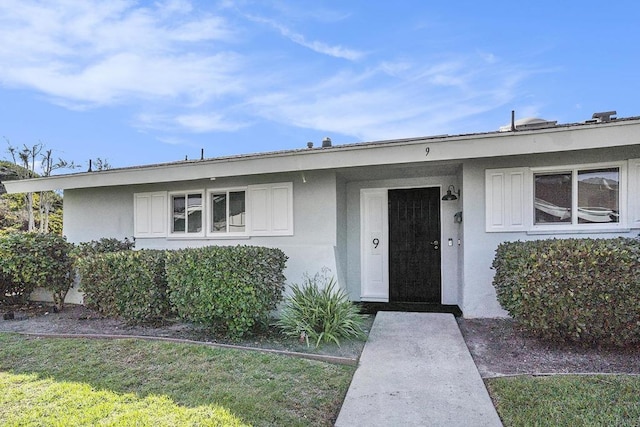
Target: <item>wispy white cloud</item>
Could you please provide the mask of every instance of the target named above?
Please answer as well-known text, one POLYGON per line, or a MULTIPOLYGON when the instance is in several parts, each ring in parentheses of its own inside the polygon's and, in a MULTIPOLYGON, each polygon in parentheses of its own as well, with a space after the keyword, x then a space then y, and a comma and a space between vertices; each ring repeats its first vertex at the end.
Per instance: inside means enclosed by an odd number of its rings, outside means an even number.
MULTIPOLYGON (((435 59, 421 52, 396 56, 393 47, 372 46, 370 51, 348 47, 347 43, 331 43, 296 31, 282 22, 305 22, 311 15, 289 21, 259 11, 251 15, 239 11, 234 2, 220 2, 208 9, 188 0, 147 1, 113 0, 108 2, 84 0, 5 0, 0 3, 0 86, 33 90, 60 105, 75 109, 124 106, 132 111, 130 124, 141 131, 157 134, 159 139, 167 143, 183 143, 190 135, 243 130, 261 121, 343 135, 364 140, 382 139, 449 132, 453 124, 510 102, 528 71, 502 60, 492 53, 478 52, 474 55, 451 54, 435 59), (263 44, 255 41, 266 34, 272 38, 263 44)), ((324 18, 348 26, 349 13, 325 11, 324 18)))
POLYGON ((272 121, 287 122, 302 127, 334 132, 353 136, 362 140, 372 140, 449 133, 453 123, 459 123, 466 118, 494 109, 511 101, 516 95, 518 86, 529 73, 504 63, 489 64, 472 56, 424 66, 403 62, 395 66, 390 63, 384 63, 374 71, 368 70, 366 75, 343 75, 341 79, 335 76, 312 87, 303 88, 299 87, 254 97, 251 102, 258 114, 272 121), (391 74, 392 78, 382 78, 391 74))
POLYGON ((141 129, 151 129, 160 130, 173 133, 180 132, 198 133, 219 132, 232 132, 243 128, 249 125, 249 123, 240 121, 232 117, 214 111, 212 112, 199 112, 173 115, 167 114, 139 114, 136 118, 134 125, 141 129))
POLYGON ((0 6, 0 39, 8 42, 0 44, 0 79, 5 85, 32 88, 68 104, 91 106, 117 103, 125 100, 165 98, 193 103, 201 103, 215 96, 239 90, 241 84, 235 77, 241 62, 239 56, 221 49, 213 50, 202 48, 201 43, 224 42, 232 37, 232 32, 221 17, 190 15, 191 4, 184 1, 170 1, 155 4, 153 8, 139 7, 131 1, 92 2, 62 0, 46 2, 6 0, 0 6), (175 19, 178 13, 182 19, 175 19))
POLYGON ((327 55, 332 57, 346 59, 352 61, 356 61, 364 57, 365 53, 354 49, 350 49, 339 45, 333 46, 321 41, 308 41, 304 35, 293 31, 285 26, 273 20, 251 15, 247 15, 246 17, 255 22, 266 24, 279 31, 281 35, 299 45, 321 54, 327 55))

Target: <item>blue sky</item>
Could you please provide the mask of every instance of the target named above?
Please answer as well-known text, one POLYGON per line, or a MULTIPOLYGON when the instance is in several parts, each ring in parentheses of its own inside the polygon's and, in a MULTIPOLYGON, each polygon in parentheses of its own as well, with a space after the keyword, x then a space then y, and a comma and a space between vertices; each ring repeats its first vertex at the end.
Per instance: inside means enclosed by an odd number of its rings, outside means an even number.
POLYGON ((640 2, 625 0, 615 2, 587 1, 488 2, 468 1, 255 1, 1 0, 0 5, 0 135, 15 145, 43 143, 60 157, 86 166, 88 159, 100 157, 117 167, 199 158, 202 147, 207 157, 301 148, 310 140, 318 146, 326 135, 336 144, 433 135, 492 131, 509 122, 512 108, 518 118, 535 116, 564 123, 585 121, 596 111, 617 110, 619 118, 640 115, 640 26, 640 2))

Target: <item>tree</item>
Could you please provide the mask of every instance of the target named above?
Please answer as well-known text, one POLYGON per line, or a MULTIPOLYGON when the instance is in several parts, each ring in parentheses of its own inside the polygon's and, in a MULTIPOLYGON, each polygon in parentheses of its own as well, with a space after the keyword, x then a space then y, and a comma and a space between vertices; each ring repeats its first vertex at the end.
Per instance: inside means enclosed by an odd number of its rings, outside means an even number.
MULTIPOLYGON (((14 163, 22 168, 18 169, 19 172, 18 178, 21 179, 31 178, 35 176, 35 164, 36 158, 41 152, 43 147, 42 143, 37 144, 30 148, 24 145, 22 150, 19 150, 7 141, 9 144, 8 150, 14 163)), ((33 192, 29 192, 24 194, 25 200, 28 224, 28 231, 35 231, 35 219, 33 205, 33 192)))
MULTIPOLYGON (((36 173, 36 166, 39 161, 42 171, 42 176, 50 176, 52 172, 58 169, 68 168, 72 169, 77 166, 72 162, 69 162, 60 158, 56 161, 54 161, 52 150, 46 150, 43 142, 30 147, 24 144, 22 149, 18 149, 7 140, 9 146, 8 150, 15 165, 16 165, 17 179, 25 179, 41 176, 36 173)), ((36 195, 32 192, 24 194, 24 204, 27 220, 27 231, 31 232, 36 231, 36 220, 34 212, 37 204, 39 216, 39 223, 38 230, 42 233, 46 233, 50 232, 51 214, 54 205, 60 204, 60 196, 54 192, 50 191, 42 191, 36 195)))
POLYGON ((100 171, 107 170, 111 169, 111 166, 106 158, 104 159, 103 159, 99 157, 94 160, 89 159, 89 166, 88 170, 89 172, 94 171, 100 171))
MULTIPOLYGON (((40 215, 40 233, 49 233, 49 227, 50 213, 56 200, 56 193, 49 191, 40 192, 40 201, 39 205, 40 215)), ((42 156, 41 160, 42 176, 50 176, 53 171, 58 169, 69 168, 73 169, 77 166, 72 162, 70 163, 60 158, 54 163, 52 155, 52 150, 46 150, 42 156)))

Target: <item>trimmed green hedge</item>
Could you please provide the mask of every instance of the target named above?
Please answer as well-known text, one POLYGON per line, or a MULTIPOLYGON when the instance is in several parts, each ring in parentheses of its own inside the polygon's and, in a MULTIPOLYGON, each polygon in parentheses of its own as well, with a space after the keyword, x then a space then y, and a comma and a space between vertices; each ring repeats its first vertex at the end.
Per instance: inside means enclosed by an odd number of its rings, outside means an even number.
POLYGON ((223 331, 232 338, 240 337, 248 333, 257 324, 266 324, 269 318, 269 312, 274 309, 282 298, 285 280, 283 273, 287 257, 281 250, 262 247, 246 246, 223 247, 212 246, 203 248, 168 251, 166 267, 170 301, 181 318, 223 331))
POLYGON ((131 251, 125 251, 109 253, 100 253, 83 257, 78 260, 77 264, 81 280, 80 288, 84 295, 84 303, 89 307, 96 309, 105 315, 119 317, 130 324, 159 322, 171 312, 167 294, 167 285, 165 271, 165 264, 166 252, 153 250, 131 251))
POLYGON ((567 340, 584 343, 623 346, 640 342, 640 241, 633 239, 618 238, 614 239, 558 239, 523 242, 506 242, 499 245, 492 265, 496 272, 493 282, 499 303, 511 316, 528 330, 543 338, 557 340, 567 340))
POLYGON ((102 238, 100 239, 87 242, 83 242, 75 245, 74 254, 77 258, 80 258, 95 254, 116 252, 128 250, 132 250, 135 245, 135 241, 131 241, 127 238, 121 240, 114 238, 102 238))
POLYGON ((64 237, 53 234, 19 233, 13 233, 0 237, 0 301, 22 302, 26 300, 35 288, 44 288, 52 292, 55 303, 58 309, 62 309, 64 299, 74 280, 73 259, 71 252, 73 245, 67 242, 64 237))

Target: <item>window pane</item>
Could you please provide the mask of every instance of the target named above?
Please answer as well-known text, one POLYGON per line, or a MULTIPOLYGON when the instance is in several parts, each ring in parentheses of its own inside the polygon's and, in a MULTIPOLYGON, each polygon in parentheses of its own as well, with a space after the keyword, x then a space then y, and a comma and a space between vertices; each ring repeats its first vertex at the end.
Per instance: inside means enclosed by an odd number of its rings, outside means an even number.
POLYGON ((211 232, 218 233, 227 233, 226 197, 225 192, 220 194, 211 194, 212 217, 211 232))
POLYGON ((619 168, 607 168, 609 169, 587 170, 578 171, 578 223, 596 223, 619 222, 619 168))
POLYGON ((202 196, 199 194, 189 194, 188 197, 188 221, 187 219, 188 231, 190 233, 196 233, 202 231, 202 196))
POLYGON ((240 191, 236 192, 229 192, 229 232, 245 232, 245 218, 246 214, 245 203, 245 191, 240 191))
POLYGON ((180 195, 178 196, 173 196, 172 199, 173 212, 172 217, 172 232, 185 232, 185 195, 180 195))
POLYGON ((572 174, 569 172, 546 174, 538 174, 534 175, 535 189, 535 224, 554 224, 571 223, 571 217, 572 195, 571 188, 572 174))

